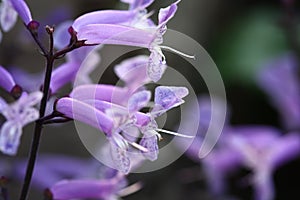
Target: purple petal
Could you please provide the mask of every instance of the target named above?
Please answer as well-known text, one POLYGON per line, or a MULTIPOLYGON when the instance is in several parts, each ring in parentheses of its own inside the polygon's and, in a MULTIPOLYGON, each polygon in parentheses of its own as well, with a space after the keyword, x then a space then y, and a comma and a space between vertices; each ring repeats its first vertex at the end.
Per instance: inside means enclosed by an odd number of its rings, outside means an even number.
POLYGON ((274 106, 278 109, 281 115, 283 122, 287 128, 292 129, 299 127, 300 115, 300 83, 299 79, 297 75, 298 70, 296 62, 294 57, 289 55, 284 57, 277 60, 273 61, 264 68, 260 73, 258 78, 258 82, 260 86, 270 97, 274 106))
POLYGON ((98 84, 91 84, 89 85, 84 85, 76 87, 71 93, 70 96, 71 97, 75 99, 81 100, 94 99, 99 100, 116 103, 121 105, 126 102, 129 97, 129 95, 127 89, 115 86, 110 85, 98 84))
MULTIPOLYGON (((236 151, 229 148, 221 148, 211 152, 208 156, 203 159, 203 165, 207 180, 211 191, 215 194, 222 194, 226 189, 226 183, 225 185, 226 175, 235 171, 242 163, 242 158, 240 154, 236 151)), ((199 145, 198 152, 200 148, 200 146, 199 145)), ((198 158, 198 163, 199 161, 199 156, 198 158)))
POLYGON ((149 91, 141 91, 134 94, 129 98, 128 103, 128 110, 131 114, 132 113, 136 112, 145 107, 146 107, 150 100, 151 96, 151 92, 149 91))
POLYGON ((54 39, 55 43, 54 44, 57 49, 61 49, 65 47, 69 44, 70 40, 70 35, 68 31, 69 27, 71 27, 73 22, 71 21, 66 21, 64 22, 59 24, 55 29, 54 35, 54 39))
POLYGON ((147 152, 143 152, 143 155, 148 159, 152 161, 153 161, 157 160, 158 156, 159 150, 157 142, 157 136, 154 134, 149 135, 146 133, 141 140, 139 144, 146 148, 149 151, 147 152))
POLYGON ((272 150, 272 159, 271 164, 273 168, 279 167, 281 165, 295 158, 300 155, 300 137, 298 133, 289 133, 281 138, 277 143, 273 145, 272 150))
POLYGON ((139 88, 143 85, 148 83, 152 81, 147 77, 147 67, 149 59, 149 56, 145 56, 141 55, 143 56, 138 56, 131 58, 127 59, 121 63, 115 66, 114 69, 115 72, 120 79, 126 83, 126 87, 130 88, 133 91, 139 88))
POLYGON ((160 25, 165 25, 169 20, 173 18, 176 12, 178 7, 177 8, 177 4, 181 1, 179 0, 178 1, 165 8, 160 9, 158 17, 159 21, 159 25, 162 26, 160 25))
POLYGON ((29 22, 32 21, 32 18, 30 10, 28 6, 24 0, 10 0, 11 3, 18 14, 22 20, 27 26, 29 22))
POLYGON ((269 200, 274 199, 275 193, 274 188, 274 184, 272 178, 272 176, 269 171, 263 171, 254 175, 254 186, 255 200, 269 200))
POLYGON ((20 68, 14 67, 12 68, 10 68, 10 72, 14 78, 16 82, 16 84, 21 85, 23 90, 29 92, 40 90, 41 86, 43 82, 43 73, 39 73, 33 74, 26 71, 20 68))
POLYGON ((127 149, 125 147, 121 147, 114 142, 110 142, 110 151, 112 158, 113 161, 117 170, 121 171, 122 173, 127 174, 130 172, 130 161, 129 157, 127 153, 127 149))
POLYGON ((11 0, 3 0, 0 5, 0 20, 2 28, 3 31, 6 32, 10 30, 15 24, 17 20, 17 13, 13 8, 11 4, 12 3, 11 0))
POLYGON ((174 87, 160 86, 155 89, 155 96, 154 103, 155 101, 155 106, 151 112, 155 114, 159 115, 168 110, 177 106, 181 105, 185 101, 181 99, 189 94, 188 89, 184 87, 174 87))
POLYGON ((91 24, 124 24, 124 23, 132 21, 136 15, 136 12, 124 10, 100 10, 102 11, 97 11, 88 13, 81 16, 75 20, 72 26, 76 32, 82 28, 82 27, 91 24))
POLYGON ((15 85, 16 85, 14 80, 10 73, 5 69, 1 66, 0 67, 0 87, 1 87, 7 91, 8 92, 10 92, 15 85))
POLYGON ((100 130, 101 130, 108 135, 110 135, 113 127, 113 121, 109 118, 102 112, 87 104, 72 98, 63 98, 59 99, 56 105, 56 110, 61 113, 70 118, 83 122, 92 126, 100 130))
POLYGON ((0 97, 0 113, 2 113, 2 112, 8 105, 4 99, 0 97))
MULTIPOLYGON (((32 181, 33 186, 37 188, 42 189, 48 188, 52 186, 63 179, 68 178, 84 178, 93 173, 90 171, 96 170, 94 163, 90 160, 77 158, 68 156, 56 155, 39 155, 35 168, 33 176, 32 181)), ((27 160, 24 159, 16 164, 16 172, 15 176, 17 179, 21 179, 25 176, 26 170, 27 160)))
POLYGON ((20 138, 22 133, 22 128, 20 123, 15 121, 6 121, 1 128, 0 137, 0 150, 4 153, 8 155, 16 155, 20 142, 20 138))
MULTIPOLYGON (((99 46, 93 47, 95 46, 84 46, 77 49, 76 49, 71 52, 67 54, 67 61, 70 62, 83 63, 85 60, 93 50, 97 48, 99 49, 99 46)), ((98 53, 94 53, 97 54, 98 56, 98 53)))
POLYGON ((141 29, 126 26, 109 24, 93 24, 87 25, 82 27, 78 32, 77 36, 79 40, 86 40, 85 44, 93 44, 91 45, 100 44, 107 44, 124 45, 140 47, 146 48, 150 47, 151 44, 156 36, 156 29, 143 30, 141 29))
POLYGON ((65 200, 83 198, 102 198, 104 199, 115 193, 117 189, 119 179, 113 179, 111 180, 75 180, 67 181, 67 180, 59 182, 53 186, 50 189, 53 195, 53 199, 58 200, 65 200))
MULTIPOLYGON (((124 116, 128 118, 130 113, 129 113, 127 108, 122 106, 105 101, 96 100, 92 99, 84 100, 84 102, 88 104, 98 110, 107 114, 111 116, 110 117, 114 119, 121 115, 124 116), (110 110, 112 111, 108 114, 108 110, 110 110)), ((147 125, 151 120, 151 117, 147 114, 140 112, 136 112, 135 114, 134 112, 134 117, 136 121, 135 120, 135 125, 139 126, 140 127, 147 125)))
POLYGON ((52 94, 53 93, 55 93, 66 84, 73 80, 80 66, 80 63, 70 62, 66 62, 68 63, 63 64, 54 70, 52 74, 50 86, 52 94))

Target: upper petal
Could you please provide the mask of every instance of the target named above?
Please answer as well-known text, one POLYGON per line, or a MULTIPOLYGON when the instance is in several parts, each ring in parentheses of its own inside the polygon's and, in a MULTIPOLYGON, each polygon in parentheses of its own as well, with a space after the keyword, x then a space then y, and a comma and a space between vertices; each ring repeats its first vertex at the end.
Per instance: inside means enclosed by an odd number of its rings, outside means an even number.
POLYGON ((77 31, 81 29, 81 27, 91 24, 122 24, 128 22, 129 22, 135 18, 136 12, 132 11, 122 10, 102 10, 100 11, 96 11, 85 14, 76 19, 73 24, 73 28, 77 31))
POLYGON ((156 36, 155 29, 151 29, 145 30, 126 26, 111 24, 92 24, 81 27, 78 31, 77 36, 79 40, 86 40, 85 44, 93 44, 91 45, 100 44, 107 44, 124 45, 148 48, 156 36))
POLYGON ((148 83, 152 81, 147 77, 147 69, 149 58, 148 56, 140 55, 142 56, 138 56, 127 59, 122 62, 114 67, 114 70, 116 74, 120 79, 126 83, 126 87, 127 87, 134 91, 143 85, 148 83))
POLYGON ((16 85, 14 80, 10 73, 5 69, 1 66, 0 67, 0 87, 1 87, 7 91, 8 92, 10 92, 15 85, 16 85))
POLYGON ((113 121, 102 112, 96 109, 92 106, 72 98, 63 98, 59 99, 56 105, 56 110, 68 117, 72 118, 90 125, 100 130, 109 135, 111 132, 113 128, 113 121))
POLYGON ((185 102, 183 101, 185 100, 181 99, 188 95, 188 89, 184 87, 174 87, 160 86, 155 89, 155 97, 154 99, 155 105, 151 113, 155 115, 159 115, 168 110, 177 106, 178 106, 185 102))
POLYGON ((32 21, 32 18, 30 10, 28 6, 24 0, 10 0, 11 3, 14 8, 22 20, 27 26, 29 22, 32 21))
POLYGON ((88 85, 82 85, 74 88, 70 95, 72 98, 80 100, 94 99, 99 100, 116 103, 122 105, 125 101, 126 103, 129 96, 127 89, 111 85, 99 84, 90 84, 88 85))
POLYGON ((69 62, 65 63, 60 66, 53 71, 51 78, 50 86, 52 94, 53 93, 55 93, 66 84, 73 80, 75 77, 78 70, 80 66, 80 63, 72 62, 69 62))
POLYGON ((173 18, 176 12, 178 7, 177 4, 182 0, 178 0, 178 1, 165 8, 160 9, 158 17, 159 21, 159 25, 161 26, 166 24, 169 20, 173 18))
POLYGON ((128 101, 128 109, 129 113, 133 113, 138 111, 144 107, 146 107, 150 100, 151 96, 151 92, 149 91, 144 90, 136 93, 131 96, 128 101))

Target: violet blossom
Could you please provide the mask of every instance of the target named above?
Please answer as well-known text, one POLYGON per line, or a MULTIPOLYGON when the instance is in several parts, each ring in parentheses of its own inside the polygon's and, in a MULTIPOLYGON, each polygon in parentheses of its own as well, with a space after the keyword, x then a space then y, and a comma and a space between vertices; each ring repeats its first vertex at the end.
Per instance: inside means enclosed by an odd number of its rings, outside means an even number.
POLYGON ((269 96, 272 102, 275 107, 279 112, 281 116, 282 121, 286 128, 291 129, 299 128, 300 114, 300 81, 297 75, 299 70, 295 58, 291 55, 287 55, 283 57, 275 60, 271 62, 264 68, 259 72, 258 81, 259 85, 269 96))
MULTIPOLYGON (((111 97, 112 93, 98 93, 101 94, 88 99, 83 99, 79 100, 72 94, 73 98, 63 98, 57 101, 56 110, 68 117, 81 121, 97 128, 105 133, 110 143, 111 155, 116 168, 126 174, 130 172, 130 159, 127 153, 129 148, 129 144, 138 149, 141 150, 145 157, 150 160, 156 160, 158 152, 157 139, 161 139, 159 132, 171 133, 172 134, 182 136, 182 135, 166 131, 159 129, 154 119, 168 110, 174 107, 178 106, 184 102, 182 98, 186 96, 188 93, 187 89, 183 87, 167 87, 161 86, 156 88, 155 93, 155 105, 153 110, 148 113, 142 113, 139 110, 147 105, 150 99, 151 92, 145 90, 139 91, 131 95, 129 99, 126 107, 108 101, 111 97), (140 144, 127 140, 121 134, 121 132, 127 132, 128 128, 138 128, 143 135, 140 144)), ((89 86, 93 89, 95 86, 89 86)), ((80 94, 78 97, 82 97, 80 94)))
POLYGON ((241 126, 231 126, 226 123, 218 143, 214 149, 205 158, 201 159, 199 157, 199 150, 203 142, 203 135, 208 129, 211 119, 212 112, 209 97, 199 97, 200 117, 199 128, 197 136, 188 150, 187 155, 197 162, 202 163, 203 167, 210 190, 215 194, 219 195, 226 191, 226 177, 241 167, 245 167, 252 171, 251 179, 248 183, 254 187, 255 199, 260 200, 272 200, 274 197, 274 188, 272 178, 274 170, 300 155, 300 137, 298 133, 291 133, 284 135, 278 130, 274 128, 266 126, 257 126, 253 125, 241 126))
POLYGON ((300 150, 300 138, 299 133, 291 133, 282 136, 276 129, 267 127, 244 126, 246 127, 235 127, 230 130, 226 139, 229 146, 235 150, 235 154, 240 155, 241 164, 251 169, 253 174, 250 182, 254 188, 256 200, 270 200, 274 198, 275 192, 272 177, 274 170, 280 166, 299 156, 300 150))
POLYGON ((181 1, 177 1, 166 8, 160 9, 158 16, 158 25, 156 26, 137 27, 124 24, 110 24, 102 23, 91 22, 87 20, 84 25, 77 26, 76 21, 73 25, 75 30, 77 33, 78 40, 86 41, 84 43, 88 45, 105 44, 111 44, 122 45, 135 46, 149 49, 151 53, 149 59, 147 71, 149 78, 155 82, 157 82, 161 77, 163 72, 162 67, 166 64, 166 60, 164 54, 162 53, 162 49, 166 49, 171 50, 182 55, 190 58, 194 58, 194 56, 190 56, 182 53, 169 47, 163 46, 161 45, 163 41, 163 36, 166 31, 166 25, 170 19, 172 19, 175 14, 177 10, 177 4, 181 1))
MULTIPOLYGON (((125 176, 117 172, 117 171, 91 159, 78 158, 69 156, 55 155, 40 155, 38 159, 33 177, 33 186, 39 189, 45 190, 48 187, 54 200, 65 200, 77 198, 118 199, 123 196, 126 196, 137 191, 141 188, 141 184, 139 182, 129 186, 125 176)), ((19 179, 24 176, 26 163, 25 161, 16 161, 14 168, 14 178, 19 179)))
MULTIPOLYGON (((25 92, 22 93, 19 99, 14 102, 8 105, 5 100, 0 97, 0 112, 6 119, 6 120, 0 129, 0 150, 4 153, 10 155, 16 155, 18 147, 20 142, 20 138, 22 134, 22 127, 38 119, 39 117, 39 112, 34 106, 39 103, 42 97, 42 92, 38 92, 40 91, 28 94, 25 92)), ((15 82, 10 74, 2 67, 0 67, 0 76, 1 74, 0 82, 0 86, 8 92, 11 92, 15 85, 15 82)))

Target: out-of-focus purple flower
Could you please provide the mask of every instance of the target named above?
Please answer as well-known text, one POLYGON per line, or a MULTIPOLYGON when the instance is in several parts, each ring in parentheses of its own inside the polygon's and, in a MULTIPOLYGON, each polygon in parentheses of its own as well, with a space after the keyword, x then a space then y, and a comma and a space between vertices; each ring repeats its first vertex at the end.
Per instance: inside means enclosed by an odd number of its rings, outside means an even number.
MULTIPOLYGON (((197 162, 203 161, 199 157, 199 153, 201 147, 205 141, 204 140, 207 134, 216 134, 214 131, 218 125, 219 121, 222 121, 223 113, 220 112, 221 108, 226 107, 226 102, 214 96, 214 104, 211 103, 211 97, 204 95, 201 96, 199 96, 196 103, 188 106, 189 117, 191 118, 186 119, 186 130, 182 130, 185 132, 189 132, 189 126, 193 126, 192 119, 197 118, 197 114, 199 114, 195 111, 198 107, 200 116, 199 120, 199 124, 196 137, 194 138, 192 143, 187 150, 186 153, 190 158, 197 162), (209 128, 213 132, 208 132, 209 128), (212 117, 214 117, 215 121, 212 120, 212 117)), ((228 123, 230 115, 227 111, 226 115, 225 124, 221 135, 216 146, 217 148, 222 142, 222 137, 226 137, 224 133, 228 127, 228 123)), ((178 145, 177 143, 178 148, 182 148, 189 144, 187 140, 178 140, 178 145)))
POLYGON ((71 52, 67 55, 67 62, 58 67, 53 71, 50 86, 52 93, 56 93, 59 89, 69 82, 74 81, 75 77, 77 78, 77 83, 78 85, 85 84, 90 84, 91 82, 89 75, 96 67, 99 63, 100 61, 100 57, 97 52, 93 52, 94 47, 82 47, 79 49, 77 49, 71 52))
MULTIPOLYGON (((37 161, 35 171, 33 175, 32 182, 33 186, 39 189, 43 189, 50 188, 54 200, 62 200, 82 198, 92 198, 111 199, 131 194, 140 189, 141 185, 137 183, 127 187, 128 184, 125 176, 119 173, 115 170, 105 166, 104 165, 93 160, 59 155, 40 155, 37 161)), ((15 166, 14 175, 17 180, 24 176, 26 167, 26 161, 16 162, 15 166)))
POLYGON ((16 155, 22 132, 22 127, 33 121, 37 120, 39 117, 39 112, 34 106, 39 103, 43 96, 42 92, 35 92, 28 94, 24 92, 20 98, 15 102, 10 105, 6 104, 4 100, 0 98, 1 106, 1 111, 0 109, 1 114, 5 117, 7 121, 2 125, 0 133, 0 150, 4 153, 10 155, 16 155))
MULTIPOLYGON (((38 157, 32 180, 33 186, 40 189, 44 189, 49 188, 58 182, 64 179, 98 178, 100 179, 105 178, 109 178, 115 174, 115 170, 111 169, 100 164, 90 159, 86 159, 60 155, 48 155, 43 154, 38 157)), ((26 167, 27 163, 26 160, 16 161, 15 166, 14 175, 16 179, 22 180, 26 172, 26 167)))
POLYGON ((241 126, 239 127, 232 127, 227 130, 226 137, 223 137, 224 142, 218 149, 213 151, 208 157, 203 160, 204 166, 208 174, 212 175, 209 179, 211 184, 211 188, 216 192, 223 192, 225 188, 224 181, 225 176, 234 170, 239 166, 244 166, 251 170, 252 174, 252 180, 248 183, 253 185, 255 194, 255 199, 260 200, 270 200, 274 198, 274 188, 272 179, 272 175, 275 169, 299 155, 300 151, 300 137, 298 133, 292 133, 282 136, 279 131, 271 127, 249 126, 241 126))
MULTIPOLYGON (((5 100, 0 97, 0 113, 4 116, 6 120, 0 129, 0 150, 4 153, 10 155, 16 155, 22 132, 22 127, 26 125, 31 122, 35 121, 39 116, 39 112, 34 106, 39 103, 42 97, 42 92, 35 92, 28 94, 25 92, 22 93, 21 89, 18 89, 20 93, 20 97, 14 102, 8 105, 5 100)), ((3 67, 0 66, 0 86, 5 90, 10 93, 14 93, 14 89, 17 87, 14 80, 10 73, 6 71, 3 67)))
POLYGON ((283 122, 286 128, 290 129, 299 128, 300 116, 300 81, 298 77, 298 71, 297 64, 294 57, 290 55, 288 55, 281 58, 275 60, 270 63, 259 73, 258 82, 260 87, 269 95, 272 102, 275 107, 279 112, 281 116, 283 122))
POLYGON ((23 22, 27 25, 32 19, 30 11, 25 1, 23 0, 2 0, 1 4, 0 5, 0 21, 1 27, 4 32, 7 32, 12 29, 12 28, 15 24, 17 20, 17 15, 19 15, 23 22))

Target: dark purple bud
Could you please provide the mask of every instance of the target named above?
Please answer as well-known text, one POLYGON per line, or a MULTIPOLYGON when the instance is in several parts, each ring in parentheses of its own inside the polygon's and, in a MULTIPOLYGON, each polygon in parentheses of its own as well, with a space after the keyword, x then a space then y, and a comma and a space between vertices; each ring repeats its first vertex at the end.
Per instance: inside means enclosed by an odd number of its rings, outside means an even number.
POLYGON ((77 37, 77 33, 71 25, 68 29, 68 31, 71 37, 70 40, 70 44, 73 44, 78 41, 77 37))
POLYGON ((33 20, 29 22, 27 26, 28 29, 32 32, 37 33, 37 31, 40 25, 39 22, 33 20))
POLYGON ((22 94, 23 90, 21 87, 22 86, 16 85, 12 88, 11 92, 10 92, 14 99, 19 99, 22 94))
POLYGON ((48 188, 44 190, 44 194, 45 200, 53 200, 53 195, 50 189, 49 190, 48 188))

